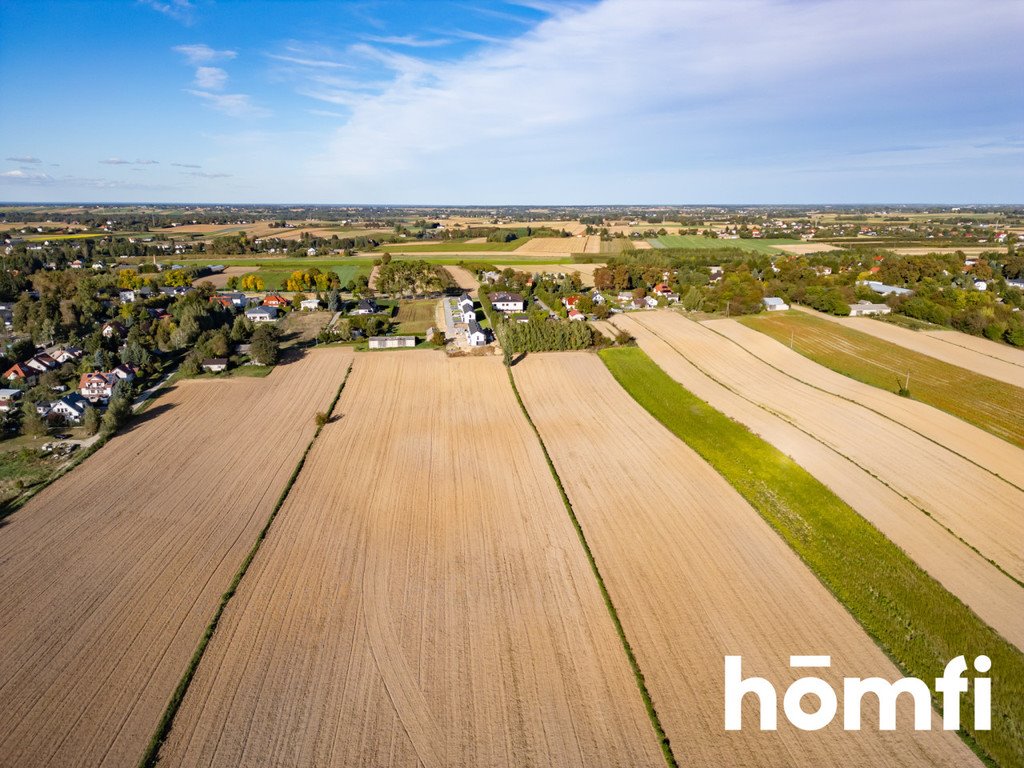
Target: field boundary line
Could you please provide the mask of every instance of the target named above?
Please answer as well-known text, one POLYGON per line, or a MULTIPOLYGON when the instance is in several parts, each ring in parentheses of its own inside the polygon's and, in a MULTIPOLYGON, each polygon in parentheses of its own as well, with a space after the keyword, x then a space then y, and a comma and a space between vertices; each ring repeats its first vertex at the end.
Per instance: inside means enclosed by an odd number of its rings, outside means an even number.
MULTIPOLYGON (((801 465, 738 420, 732 419, 670 376, 640 348, 609 348, 598 354, 616 381, 645 411, 683 443, 689 446, 737 491, 883 653, 905 676, 929 678, 929 662, 937 662, 940 671, 946 659, 936 642, 960 653, 970 653, 960 645, 968 638, 955 638, 957 631, 968 632, 970 640, 986 640, 985 652, 1001 658, 1000 669, 1008 675, 998 686, 1004 692, 993 698, 993 710, 1000 710, 999 723, 1014 723, 1022 704, 1017 694, 1024 666, 1024 653, 976 615, 972 609, 935 579, 869 521, 801 465), (829 521, 845 517, 876 540, 874 545, 896 554, 890 563, 913 575, 918 584, 916 591, 906 593, 916 607, 921 600, 924 604, 909 614, 907 629, 918 623, 925 631, 911 630, 912 637, 931 637, 934 641, 923 646, 927 655, 940 654, 936 660, 914 654, 909 647, 900 650, 901 624, 893 625, 890 619, 871 610, 871 604, 884 605, 873 586, 871 599, 865 603, 862 586, 874 583, 848 575, 845 571, 830 571, 831 552, 811 545, 839 535, 820 523, 810 523, 816 536, 804 536, 764 499, 751 483, 751 464, 729 466, 732 454, 716 455, 706 439, 666 420, 641 399, 647 394, 650 402, 675 414, 674 405, 656 397, 642 385, 629 386, 630 378, 610 362, 611 355, 634 350, 687 400, 693 401, 723 428, 743 436, 743 440, 784 458, 795 470, 826 491, 839 518, 830 514, 829 521), (944 607, 940 620, 930 605, 929 596, 941 598, 944 607), (963 613, 950 627, 948 608, 963 613)), ((1016 759, 1024 750, 1024 740, 1019 728, 980 731, 969 726, 965 718, 957 734, 986 767, 1018 765, 1016 759), (1000 763, 990 752, 992 747, 1003 754, 1004 762, 1012 752, 1013 761, 1000 763)), ((799 500, 787 505, 806 522, 809 516, 824 519, 818 505, 799 500)), ((937 694, 931 696, 931 709, 940 713, 937 694)), ((972 692, 961 703, 963 713, 969 713, 972 707, 966 703, 972 692)), ((700 419, 692 414, 683 423, 700 419)))
MULTIPOLYGON (((779 373, 816 390, 863 408, 911 432, 941 448, 965 460, 1018 490, 1024 492, 1023 488, 980 463, 939 442, 933 438, 894 418, 850 397, 831 392, 824 388, 802 379, 795 375, 783 370, 707 324, 701 321, 699 324, 738 347, 779 373)), ((990 431, 959 417, 950 412, 919 400, 910 396, 911 400, 952 417, 1003 441, 1012 446, 1017 447, 1009 441, 990 431)), ((803 357, 812 363, 858 383, 883 391, 889 391, 846 375, 825 366, 798 352, 803 357)), ((756 328, 744 324, 743 326, 762 334, 775 342, 774 338, 756 328)))
POLYGON ((931 521, 1019 586, 1024 587, 1024 582, 1008 572, 998 563, 983 553, 979 549, 936 518, 933 514, 879 476, 839 450, 792 420, 788 416, 744 395, 712 375, 665 337, 641 322, 636 321, 639 325, 668 346, 699 372, 713 382, 743 400, 788 424, 856 467, 901 498, 924 515, 931 521))
POLYGON ((626 635, 624 628, 580 523, 578 519, 538 428, 534 422, 517 388, 511 366, 505 366, 514 395, 525 418, 535 435, 565 508, 583 549, 634 676, 649 719, 657 737, 666 763, 671 768, 679 768, 679 764, 674 756, 669 739, 661 723, 637 659, 626 635))
MULTIPOLYGON (((323 427, 319 423, 314 434, 305 448, 264 525, 228 587, 195 650, 166 708, 145 752, 139 762, 139 768, 152 768, 157 765, 161 747, 170 733, 174 719, 189 688, 204 654, 217 628, 223 614, 267 536, 274 521, 302 470, 309 454, 323 427)), ((354 362, 349 363, 344 376, 326 412, 329 418, 333 413, 346 384, 354 362)))

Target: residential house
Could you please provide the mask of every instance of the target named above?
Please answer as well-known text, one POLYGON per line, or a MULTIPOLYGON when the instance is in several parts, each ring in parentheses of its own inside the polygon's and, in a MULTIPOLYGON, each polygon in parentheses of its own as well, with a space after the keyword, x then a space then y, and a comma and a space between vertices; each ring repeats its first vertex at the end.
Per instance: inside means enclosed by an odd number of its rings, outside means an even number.
POLYGON ((487 342, 487 334, 475 320, 468 324, 467 335, 467 341, 470 346, 484 346, 487 342))
POLYGON ((59 367, 59 363, 50 355, 44 352, 36 355, 25 362, 25 365, 40 373, 44 373, 48 371, 53 370, 59 367))
POLYGON ((666 283, 662 282, 655 285, 653 289, 653 293, 659 296, 664 296, 671 293, 671 289, 666 283))
POLYGON ((584 313, 574 308, 568 311, 568 319, 571 321, 584 321, 586 318, 584 313))
POLYGON ((67 423, 79 423, 84 415, 86 408, 89 404, 86 399, 77 393, 72 392, 57 400, 49 403, 49 413, 58 415, 64 419, 67 423))
POLYGON ((300 301, 300 306, 303 311, 317 311, 320 307, 320 300, 316 298, 308 298, 300 301))
POLYGON ((4 374, 4 379, 11 381, 23 381, 30 386, 34 385, 38 380, 39 373, 34 369, 27 366, 23 363, 16 363, 7 370, 4 374))
POLYGON ((523 298, 520 294, 507 292, 496 292, 490 296, 490 301, 495 309, 502 312, 523 312, 525 309, 525 302, 523 298))
POLYGON ((573 296, 563 297, 562 302, 566 309, 571 310, 575 309, 581 297, 577 295, 571 295, 573 296))
POLYGON ((122 323, 116 320, 106 322, 102 327, 101 332, 105 338, 120 337, 124 337, 126 334, 126 328, 122 323))
POLYGON ((107 372, 94 372, 81 375, 78 388, 80 395, 92 403, 110 400, 114 387, 118 380, 117 376, 107 372))
POLYGON ((202 361, 201 366, 204 371, 211 372, 222 372, 226 370, 228 366, 228 362, 227 358, 211 358, 202 361))
POLYGON ((368 315, 378 313, 378 307, 376 303, 373 299, 362 299, 351 313, 353 315, 368 315))
POLYGON ((598 305, 602 305, 606 303, 605 297, 598 290, 594 290, 591 297, 593 304, 598 305))
POLYGON ((0 390, 0 412, 9 412, 13 410, 17 407, 16 401, 21 397, 22 391, 17 389, 4 388, 0 390))
POLYGON ((887 285, 877 281, 858 281, 858 284, 866 286, 873 291, 882 295, 888 295, 892 294, 901 296, 906 295, 910 295, 914 292, 910 289, 895 286, 887 285))
POLYGON ((276 307, 262 307, 254 307, 246 310, 245 315, 250 321, 254 323, 273 322, 277 320, 278 311, 276 307))
POLYGON ((782 311, 787 310, 791 307, 778 297, 765 297, 762 301, 766 311, 782 311))
POLYGON ((658 300, 656 297, 648 295, 642 299, 642 305, 652 309, 658 307, 658 300))
POLYGON ((617 294, 616 299, 619 303, 625 304, 629 304, 633 301, 633 297, 632 292, 628 291, 622 291, 617 294))
POLYGON ((416 346, 417 336, 374 336, 369 338, 369 349, 411 348, 416 346))
POLYGON ((72 362, 81 359, 84 353, 80 348, 74 347, 55 347, 47 351, 58 364, 62 365, 67 362, 72 362))
POLYGON ((865 301, 861 301, 856 304, 850 305, 850 317, 891 314, 891 309, 888 305, 879 303, 872 303, 865 301))
POLYGON ((474 312, 475 316, 475 303, 471 297, 467 293, 463 293, 458 300, 458 308, 461 313, 474 312))
POLYGON ((265 296, 262 302, 262 306, 280 309, 286 307, 290 304, 289 300, 277 293, 270 293, 265 296))

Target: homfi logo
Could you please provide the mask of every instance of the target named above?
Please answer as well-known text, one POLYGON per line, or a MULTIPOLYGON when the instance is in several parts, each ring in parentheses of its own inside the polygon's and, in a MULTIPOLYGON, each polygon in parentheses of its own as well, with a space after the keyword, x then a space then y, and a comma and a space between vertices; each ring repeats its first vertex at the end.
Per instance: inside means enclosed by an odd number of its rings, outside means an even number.
MULTIPOLYGON (((879 709, 879 730, 886 731, 896 730, 897 699, 902 695, 909 695, 913 701, 915 730, 931 730, 931 691, 925 682, 916 678, 904 678, 891 682, 879 677, 863 678, 843 678, 843 729, 850 731, 860 731, 862 703, 866 694, 875 694, 879 709)), ((725 656, 725 730, 742 731, 742 700, 750 693, 757 698, 760 710, 759 726, 762 731, 777 731, 778 703, 777 691, 771 682, 761 677, 742 678, 742 656, 725 656)), ((830 684, 820 678, 808 676, 795 680, 784 693, 783 712, 792 725, 803 731, 821 730, 833 722, 838 710, 838 695, 830 684), (802 703, 807 696, 817 699, 817 710, 806 711, 802 703)), ((935 691, 941 695, 943 730, 960 729, 960 699, 972 682, 963 676, 968 667, 964 656, 958 656, 947 664, 941 677, 935 679, 935 691)), ((977 676, 974 680, 974 729, 991 730, 991 678, 977 676)), ((822 669, 831 667, 831 656, 790 656, 790 668, 822 669)), ((983 655, 975 658, 973 665, 977 672, 985 674, 992 668, 990 659, 983 655)))

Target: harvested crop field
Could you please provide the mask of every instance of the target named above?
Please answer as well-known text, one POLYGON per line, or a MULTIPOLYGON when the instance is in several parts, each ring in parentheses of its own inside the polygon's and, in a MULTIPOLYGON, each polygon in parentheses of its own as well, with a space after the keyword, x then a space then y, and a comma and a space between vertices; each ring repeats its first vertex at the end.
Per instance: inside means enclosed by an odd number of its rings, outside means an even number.
POLYGON ((268 518, 315 429, 313 414, 325 409, 335 395, 352 355, 347 349, 315 350, 299 361, 283 365, 266 378, 183 382, 161 397, 136 426, 110 443, 6 520, 0 542, 0 622, 4 641, 0 650, 0 754, 9 765, 134 765, 139 761, 222 596, 268 518))
MULTIPOLYGON (((681 765, 969 765, 977 762, 955 735, 945 732, 877 731, 877 715, 866 712, 865 730, 855 733, 834 729, 802 733, 781 720, 777 732, 760 732, 755 726, 756 706, 745 700, 743 731, 722 730, 723 656, 742 654, 744 675, 764 674, 782 689, 803 673, 787 667, 791 653, 831 653, 834 668, 815 672, 838 688, 843 675, 901 677, 900 673, 771 528, 714 469, 646 412, 618 385, 597 356, 586 353, 530 355, 513 369, 525 403, 549 450, 615 604, 676 757, 681 765)), ((909 717, 902 701, 899 719, 909 717)))
POLYGON ((1024 492, 980 466, 921 435, 913 423, 901 424, 849 401, 803 383, 800 379, 815 375, 816 364, 802 357, 793 363, 806 373, 798 379, 775 369, 714 330, 671 311, 647 313, 634 320, 660 336, 712 378, 752 402, 770 410, 860 466, 978 550, 1019 581, 1024 579, 1024 492))
MULTIPOLYGON (((867 326, 850 327, 828 322, 819 317, 797 312, 775 312, 744 318, 743 324, 793 348, 814 362, 857 380, 895 393, 909 381, 910 397, 944 411, 985 430, 1019 447, 1024 447, 1024 420, 1019 416, 1024 409, 1024 389, 905 347, 859 330, 867 326)), ((919 336, 919 333, 874 320, 864 320, 869 324, 919 336)), ((967 355, 976 354, 963 349, 924 337, 933 344, 967 355)), ((1008 364, 988 358, 988 362, 1014 368, 1008 364)), ((1024 368, 1018 368, 1020 378, 1024 381, 1024 368)))
MULTIPOLYGON (((670 343, 642 323, 649 317, 632 314, 615 318, 615 323, 635 337, 639 346, 671 377, 695 395, 787 454, 877 528, 928 573, 962 601, 1011 643, 1024 651, 1024 614, 1018 609, 1024 599, 1024 589, 896 492, 838 452, 826 446, 788 421, 716 382, 678 352, 670 343)), ((922 405, 869 388, 880 399, 887 397, 903 406, 916 406, 936 418, 944 415, 922 405)), ((999 443, 997 439, 975 430, 978 435, 999 443)), ((776 344, 784 354, 790 350, 776 344)), ((772 364, 783 362, 772 356, 772 364)), ((866 387, 844 378, 852 385, 866 387)), ((839 376, 823 369, 826 374, 839 376)))
POLYGON ((395 319, 399 326, 397 331, 399 334, 423 336, 429 328, 435 324, 436 312, 439 300, 429 299, 428 300, 400 301, 395 319))
POLYGON ((480 285, 473 272, 463 267, 455 266, 444 266, 460 289, 469 292, 470 295, 475 298, 480 285))
POLYGON ((988 353, 982 353, 965 344, 951 344, 936 338, 936 334, 948 332, 925 332, 915 331, 882 321, 869 318, 838 318, 802 307, 796 308, 812 316, 876 337, 910 350, 994 379, 1020 387, 1024 387, 1024 373, 1018 364, 1006 362, 988 353))
POLYGON ((585 252, 591 241, 595 242, 599 248, 600 241, 598 237, 582 235, 571 237, 534 237, 515 249, 516 256, 554 255, 554 256, 585 252))
POLYGON ((216 274, 208 275, 194 279, 192 285, 197 286, 207 282, 211 283, 216 289, 224 289, 227 285, 228 281, 231 277, 244 275, 252 271, 251 268, 242 266, 231 266, 225 268, 223 272, 216 274))
POLYGON ((953 330, 939 330, 935 331, 922 331, 925 335, 956 346, 964 348, 985 356, 995 358, 1019 367, 1024 367, 1024 349, 993 341, 953 330))
POLYGON ((775 246, 780 250, 794 254, 801 255, 844 250, 840 247, 824 242, 793 242, 791 243, 780 243, 775 246))
POLYGON ((269 535, 225 613, 180 710, 161 757, 170 765, 657 765, 663 759, 623 649, 533 432, 523 417, 499 360, 383 352, 358 357, 332 423, 325 426, 269 535))

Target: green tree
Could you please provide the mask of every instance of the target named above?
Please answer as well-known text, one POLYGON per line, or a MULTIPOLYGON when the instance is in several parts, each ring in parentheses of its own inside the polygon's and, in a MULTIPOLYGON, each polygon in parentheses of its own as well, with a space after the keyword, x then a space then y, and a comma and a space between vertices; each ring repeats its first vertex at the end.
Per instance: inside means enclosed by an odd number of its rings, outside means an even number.
POLYGON ((276 365, 280 352, 276 329, 266 325, 261 325, 254 331, 251 343, 251 358, 260 365, 276 365))
POLYGON ((99 411, 94 407, 90 405, 85 408, 82 419, 82 424, 86 434, 90 436, 95 434, 99 431, 101 424, 101 419, 99 411))

